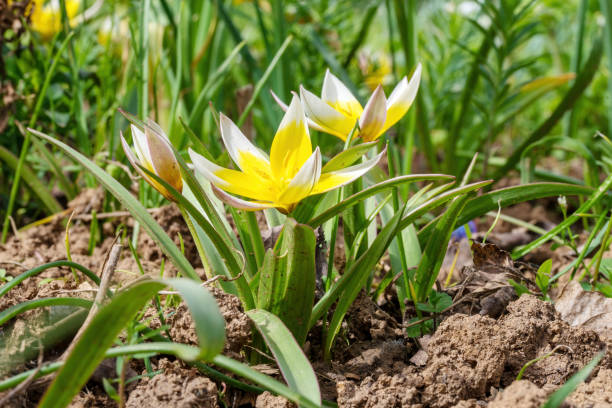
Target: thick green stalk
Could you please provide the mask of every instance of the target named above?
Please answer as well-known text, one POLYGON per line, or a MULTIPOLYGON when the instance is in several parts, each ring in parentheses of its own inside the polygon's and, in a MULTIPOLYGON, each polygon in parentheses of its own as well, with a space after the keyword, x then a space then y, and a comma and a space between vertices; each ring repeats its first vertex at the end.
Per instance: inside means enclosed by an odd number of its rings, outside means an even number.
MULTIPOLYGON (((3 224, 1 242, 6 242, 10 218, 13 211, 21 175, 29 146, 30 142, 30 133, 26 132, 15 172, 13 183, 11 187, 10 195, 6 213, 3 224)), ((52 77, 56 69, 60 56, 64 51, 73 35, 71 32, 61 44, 53 58, 44 80, 43 84, 39 93, 28 127, 33 127, 35 124, 48 88, 52 77)))

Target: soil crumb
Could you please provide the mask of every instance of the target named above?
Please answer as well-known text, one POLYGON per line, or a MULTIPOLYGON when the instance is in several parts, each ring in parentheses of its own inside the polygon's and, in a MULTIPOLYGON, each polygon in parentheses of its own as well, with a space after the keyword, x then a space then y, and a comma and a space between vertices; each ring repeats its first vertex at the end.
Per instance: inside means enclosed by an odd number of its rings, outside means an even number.
POLYGON ((297 406, 284 398, 279 396, 275 396, 267 391, 257 396, 255 408, 294 408, 297 406))
MULTIPOLYGON (((243 311, 240 301, 235 295, 228 294, 217 288, 213 287, 208 287, 210 291, 215 298, 226 323, 226 340, 224 353, 228 354, 234 358, 238 358, 241 350, 251 340, 252 324, 250 320, 243 311)), ((183 302, 175 309, 169 311, 166 322, 170 327, 169 331, 172 339, 177 342, 197 345, 197 336, 194 323, 187 307, 183 302)))
POLYGON ((546 401, 548 394, 546 391, 541 389, 536 385, 527 380, 521 380, 515 382, 498 394, 492 402, 488 404, 488 408, 514 408, 518 407, 523 408, 538 408, 546 401))
POLYGON ((216 408, 218 404, 218 390, 216 384, 209 379, 201 376, 195 368, 185 368, 181 362, 177 361, 172 362, 162 357, 158 363, 157 369, 164 372, 151 378, 146 377, 141 380, 134 390, 130 394, 126 404, 127 408, 159 407, 188 408, 216 408))

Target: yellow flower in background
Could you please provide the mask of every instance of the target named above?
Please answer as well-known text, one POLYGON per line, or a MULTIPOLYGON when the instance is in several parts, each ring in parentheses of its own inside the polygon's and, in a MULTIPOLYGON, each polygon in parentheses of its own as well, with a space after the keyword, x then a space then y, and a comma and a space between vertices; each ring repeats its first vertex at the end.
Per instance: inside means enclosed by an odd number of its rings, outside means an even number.
MULTIPOLYGON (((62 29, 62 23, 60 3, 59 0, 53 0, 46 2, 42 0, 34 0, 30 17, 32 28, 37 32, 45 39, 49 39, 50 38, 62 29)), ((78 0, 66 0, 66 11, 69 21, 74 19, 78 12, 80 4, 78 0)))
POLYGON ((309 196, 326 192, 351 182, 364 174, 377 164, 385 152, 381 153, 374 158, 349 167, 327 171, 322 166, 320 152, 318 146, 313 152, 306 119, 302 105, 298 97, 294 96, 275 135, 269 156, 251 143, 228 117, 220 114, 220 125, 222 138, 230 156, 240 170, 234 170, 220 167, 190 149, 189 154, 195 168, 211 182, 216 195, 224 202, 236 208, 253 211, 268 208, 275 208, 284 213, 289 214, 300 201, 309 196), (234 196, 246 197, 249 201, 234 196))
MULTIPOLYGON (((300 96, 311 128, 334 135, 345 141, 357 122, 360 126, 357 136, 361 136, 364 142, 374 141, 404 116, 414 101, 419 86, 421 74, 421 64, 418 64, 410 80, 406 76, 400 81, 387 99, 380 84, 374 91, 364 108, 346 86, 335 76, 327 70, 324 80, 320 98, 300 85, 300 96)), ((273 96, 284 110, 286 107, 274 93, 273 96)))
MULTIPOLYGON (((131 123, 131 130, 134 146, 135 155, 127 143, 122 133, 121 136, 121 143, 128 159, 132 165, 143 178, 156 189, 166 198, 172 201, 175 201, 172 195, 169 191, 143 171, 142 167, 155 174, 169 184, 179 192, 182 192, 183 184, 179 166, 168 138, 164 132, 158 124, 149 119, 142 129, 131 123)), ((130 119, 129 115, 125 114, 128 119, 130 119)))
POLYGON ((364 77, 364 81, 367 87, 373 92, 379 85, 385 85, 385 84, 391 73, 391 64, 389 56, 386 54, 369 55, 364 53, 359 56, 359 67, 364 77))

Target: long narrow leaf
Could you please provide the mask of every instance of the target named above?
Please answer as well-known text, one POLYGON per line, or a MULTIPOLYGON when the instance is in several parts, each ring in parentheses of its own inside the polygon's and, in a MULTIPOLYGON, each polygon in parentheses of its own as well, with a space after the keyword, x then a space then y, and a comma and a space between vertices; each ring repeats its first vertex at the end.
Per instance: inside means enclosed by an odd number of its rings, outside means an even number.
POLYGON ((0 287, 0 297, 4 296, 9 291, 27 278, 37 275, 48 269, 61 266, 73 268, 79 270, 92 280, 98 286, 100 282, 100 278, 93 272, 84 266, 77 263, 65 260, 60 261, 56 261, 41 265, 38 266, 22 273, 0 287))
MULTIPOLYGON (((489 192, 470 200, 463 211, 459 216, 457 224, 462 225, 478 217, 485 215, 487 212, 496 210, 501 206, 502 208, 523 202, 540 198, 562 195, 589 195, 593 193, 593 189, 588 187, 570 184, 558 183, 534 183, 532 184, 509 187, 489 192)), ((419 239, 421 243, 427 242, 430 234, 434 227, 437 220, 433 220, 419 232, 419 239)))
POLYGON ((399 176, 376 184, 352 195, 308 221, 307 224, 315 228, 352 206, 364 200, 373 195, 402 184, 421 181, 450 180, 454 177, 440 174, 426 174, 424 175, 411 175, 399 176))
POLYGON ((313 369, 304 353, 294 338, 292 334, 278 317, 271 313, 260 309, 256 309, 247 312, 247 314, 252 320, 273 354, 286 381, 290 388, 304 396, 314 404, 321 405, 321 398, 320 391, 317 379, 313 369))
MULTIPOLYGON (((47 209, 49 214, 59 213, 63 209, 59 202, 53 196, 45 184, 42 183, 27 164, 23 163, 22 166, 23 179, 27 185, 47 209)), ((0 146, 0 159, 15 171, 18 166, 18 158, 11 152, 3 146, 0 146)))
POLYGON ((59 297, 57 298, 39 298, 19 303, 0 312, 0 326, 2 325, 11 319, 27 311, 42 307, 53 306, 72 306, 84 308, 88 308, 92 306, 92 301, 80 298, 64 297, 59 297))

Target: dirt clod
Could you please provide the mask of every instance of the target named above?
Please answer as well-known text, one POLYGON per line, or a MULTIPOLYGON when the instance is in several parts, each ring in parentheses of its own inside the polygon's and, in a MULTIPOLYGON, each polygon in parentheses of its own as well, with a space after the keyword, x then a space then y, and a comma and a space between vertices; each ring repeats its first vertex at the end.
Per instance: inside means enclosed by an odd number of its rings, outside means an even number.
POLYGON ((538 408, 547 400, 547 392, 541 389, 536 385, 527 380, 521 380, 515 382, 498 394, 493 401, 489 403, 488 408, 514 408, 518 407, 525 408, 538 408))
MULTIPOLYGON (((225 352, 233 353, 236 358, 242 347, 250 341, 252 324, 249 318, 244 313, 239 299, 235 296, 213 287, 209 289, 216 299, 226 324, 226 335, 225 352)), ((192 318, 186 305, 183 303, 173 311, 169 313, 166 322, 170 327, 170 335, 174 341, 187 344, 197 344, 197 336, 192 318)))
POLYGON ((293 408, 297 406, 284 398, 280 396, 275 396, 267 391, 257 396, 255 408, 293 408))
POLYGON ((216 384, 207 378, 199 376, 197 370, 185 368, 177 361, 172 362, 166 359, 161 359, 158 364, 158 368, 164 372, 151 378, 146 377, 141 380, 133 392, 131 392, 126 404, 126 408, 159 407, 192 408, 216 408, 218 403, 218 390, 216 384))

